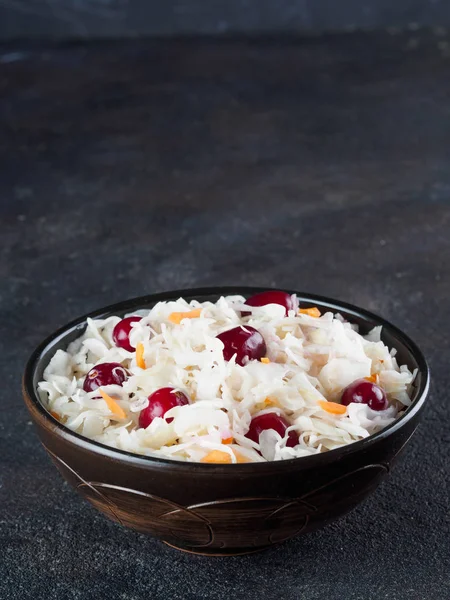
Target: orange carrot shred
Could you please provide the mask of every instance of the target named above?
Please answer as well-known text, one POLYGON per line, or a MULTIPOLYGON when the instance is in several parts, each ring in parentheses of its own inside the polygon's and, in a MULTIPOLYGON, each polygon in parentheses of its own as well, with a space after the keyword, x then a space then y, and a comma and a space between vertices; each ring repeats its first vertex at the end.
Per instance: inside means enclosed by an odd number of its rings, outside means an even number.
POLYGON ((118 417, 122 419, 126 418, 126 414, 125 412, 114 399, 105 392, 99 387, 99 392, 102 397, 105 401, 110 411, 118 417))
POLYGON ((377 381, 377 375, 375 374, 369 376, 364 378, 366 380, 372 383, 376 383, 377 381))
MULTIPOLYGON (((201 459, 201 462, 205 463, 226 464, 232 464, 232 459, 229 453, 217 450, 212 450, 214 451, 209 452, 206 456, 201 459)), ((247 463, 252 461, 234 449, 234 453, 236 457, 237 463, 247 463)))
POLYGON ((234 438, 232 437, 227 437, 229 438, 222 439, 222 444, 232 444, 234 440, 234 438))
POLYGON ((276 399, 272 399, 268 397, 266 399, 265 397, 264 404, 267 406, 273 406, 278 407, 280 406, 278 401, 276 399))
POLYGON ((170 322, 174 323, 175 324, 180 324, 183 319, 188 318, 196 318, 200 317, 202 308, 197 308, 190 311, 184 312, 174 312, 170 314, 168 318, 170 322))
POLYGON ((270 359, 267 357, 263 357, 260 359, 261 363, 268 364, 270 363, 270 359))
POLYGON ((136 362, 137 366, 145 370, 146 366, 144 358, 144 346, 140 341, 137 345, 136 350, 136 362))
POLYGON ((234 453, 236 457, 237 461, 237 463, 245 463, 254 462, 236 450, 234 450, 234 453))
POLYGON ((301 309, 299 310, 299 314, 304 314, 317 318, 321 316, 321 314, 320 310, 316 307, 309 307, 311 308, 307 308, 301 309))
POLYGON ((68 417, 66 416, 60 415, 56 412, 54 411, 50 411, 50 414, 57 420, 63 424, 65 424, 67 420, 68 417))
POLYGON ((232 459, 229 453, 217 450, 213 450, 200 460, 202 461, 200 462, 207 463, 228 464, 232 464, 232 459))
POLYGON ((329 413, 338 415, 339 414, 345 414, 346 410, 346 406, 344 406, 340 404, 334 402, 324 401, 320 400, 318 403, 321 407, 324 410, 329 413))

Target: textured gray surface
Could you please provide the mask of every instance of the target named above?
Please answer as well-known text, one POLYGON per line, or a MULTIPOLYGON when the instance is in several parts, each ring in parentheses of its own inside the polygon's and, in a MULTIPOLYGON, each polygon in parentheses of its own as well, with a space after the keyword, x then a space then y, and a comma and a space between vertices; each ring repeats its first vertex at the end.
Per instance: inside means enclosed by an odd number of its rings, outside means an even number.
POLYGON ((0 165, 1 246, 0 345, 3 392, 0 416, 0 598, 9 600, 119 598, 125 600, 269 598, 327 600, 440 600, 448 596, 448 455, 450 192, 448 39, 417 33, 408 36, 356 35, 294 41, 122 43, 56 47, 4 47, 0 52, 0 165), (127 297, 170 288, 236 283, 286 287, 333 296, 379 312, 415 338, 429 359, 434 377, 433 393, 423 423, 391 477, 364 504, 336 524, 262 554, 240 558, 210 559, 181 554, 159 543, 107 522, 65 485, 39 444, 20 399, 19 382, 25 359, 45 334, 80 314, 127 297))
POLYGON ((49 36, 61 38, 74 37, 107 37, 149 35, 153 36, 209 34, 316 32, 359 28, 414 27, 418 24, 439 27, 450 25, 450 4, 444 0, 229 0, 0 0, 0 38, 4 39, 49 36))

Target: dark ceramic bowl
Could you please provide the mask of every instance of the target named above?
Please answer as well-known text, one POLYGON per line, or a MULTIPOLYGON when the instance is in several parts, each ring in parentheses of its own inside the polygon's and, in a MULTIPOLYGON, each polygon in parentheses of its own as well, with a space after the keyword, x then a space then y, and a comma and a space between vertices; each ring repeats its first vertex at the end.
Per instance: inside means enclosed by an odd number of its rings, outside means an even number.
MULTIPOLYGON (((86 316, 78 319, 54 333, 35 350, 26 367, 23 383, 24 398, 45 448, 65 479, 98 509, 118 523, 155 536, 176 547, 198 553, 223 555, 253 552, 323 526, 351 510, 374 490, 391 469, 397 457, 411 438, 417 426, 426 400, 429 384, 429 370, 421 351, 406 335, 379 317, 350 305, 315 296, 298 294, 301 303, 339 312, 350 321, 359 325, 363 334, 376 325, 383 325, 383 342, 397 349, 399 362, 419 371, 414 385, 413 402, 404 415, 384 430, 362 441, 319 455, 271 463, 224 465, 179 462, 142 456, 114 449, 82 437, 63 426, 48 413, 39 400, 36 388, 51 357, 57 349, 64 348, 85 330, 86 316)), ((186 290, 152 295, 123 302, 91 313, 90 317, 99 318, 153 306, 156 302, 180 298, 216 301, 219 296, 238 293, 249 296, 263 289, 234 287, 186 290)))

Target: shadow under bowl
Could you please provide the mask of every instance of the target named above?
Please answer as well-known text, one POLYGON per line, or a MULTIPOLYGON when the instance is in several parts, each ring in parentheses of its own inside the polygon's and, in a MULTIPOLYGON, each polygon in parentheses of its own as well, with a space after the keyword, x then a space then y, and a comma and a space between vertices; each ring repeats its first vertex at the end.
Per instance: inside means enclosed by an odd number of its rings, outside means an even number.
POLYGON ((23 394, 42 443, 64 478, 102 513, 120 524, 154 536, 178 548, 196 553, 214 555, 235 555, 258 551, 302 533, 314 531, 351 510, 373 491, 387 474, 416 429, 426 400, 429 384, 429 370, 421 351, 404 333, 375 315, 348 304, 313 295, 297 293, 301 305, 338 312, 351 322, 358 325, 363 335, 378 324, 383 326, 382 341, 397 350, 398 363, 417 370, 411 406, 392 424, 373 436, 326 453, 279 462, 229 465, 193 463, 146 457, 115 449, 88 439, 68 429, 48 413, 38 397, 37 384, 56 349, 63 349, 84 331, 87 317, 96 318, 125 314, 143 308, 151 308, 155 303, 183 297, 189 300, 215 301, 222 295, 241 294, 247 297, 268 288, 228 287, 184 290, 151 295, 133 299, 98 310, 76 320, 55 332, 34 351, 26 367, 23 380, 23 394))

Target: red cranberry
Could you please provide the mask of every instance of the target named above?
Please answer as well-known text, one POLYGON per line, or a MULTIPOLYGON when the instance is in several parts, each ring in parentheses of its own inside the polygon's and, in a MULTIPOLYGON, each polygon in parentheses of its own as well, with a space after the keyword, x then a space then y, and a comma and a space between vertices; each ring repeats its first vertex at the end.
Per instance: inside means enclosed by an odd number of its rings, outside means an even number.
POLYGON ((127 370, 119 363, 101 363, 92 368, 87 374, 83 384, 84 391, 91 392, 102 386, 115 384, 116 385, 122 386, 129 374, 127 370))
POLYGON ((344 389, 341 400, 342 405, 347 406, 351 403, 360 403, 367 404, 372 409, 376 411, 381 411, 386 409, 389 405, 386 395, 383 389, 377 385, 364 379, 358 379, 353 382, 344 389))
MULTIPOLYGON (((254 416, 251 421, 249 430, 246 434, 246 437, 254 442, 259 443, 259 437, 262 432, 263 431, 271 429, 275 430, 281 437, 285 436, 286 429, 291 425, 286 418, 273 412, 254 416)), ((299 439, 298 435, 295 431, 291 430, 288 435, 286 446, 289 447, 294 447, 299 443, 299 439)))
POLYGON ((114 327, 112 336, 114 342, 117 347, 121 347, 130 352, 135 351, 135 347, 130 344, 129 335, 132 328, 132 323, 141 321, 142 317, 136 316, 131 316, 123 319, 114 327))
MULTIPOLYGON (((286 311, 285 314, 288 315, 288 310, 297 310, 297 303, 293 299, 291 295, 282 291, 266 291, 252 296, 246 300, 245 304, 254 307, 260 307, 269 304, 278 304, 285 307, 286 311)), ((250 315, 252 313, 243 311, 241 314, 242 317, 250 315)))
MULTIPOLYGON (((189 404, 189 400, 185 394, 179 391, 174 391, 174 388, 170 387, 165 387, 157 390, 148 397, 149 403, 147 407, 140 412, 139 419, 139 425, 142 429, 148 427, 155 417, 163 417, 167 411, 176 406, 181 406, 189 404)), ((173 418, 168 418, 167 423, 173 422, 173 418)))
POLYGON ((236 356, 236 363, 242 366, 248 360, 259 359, 265 356, 267 351, 265 340, 259 331, 252 327, 248 326, 239 326, 217 335, 217 338, 221 340, 224 345, 223 354, 225 360, 230 361, 235 354, 236 356))

